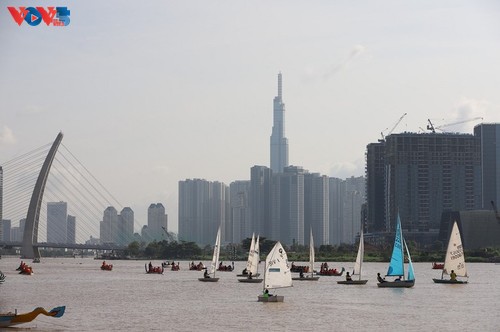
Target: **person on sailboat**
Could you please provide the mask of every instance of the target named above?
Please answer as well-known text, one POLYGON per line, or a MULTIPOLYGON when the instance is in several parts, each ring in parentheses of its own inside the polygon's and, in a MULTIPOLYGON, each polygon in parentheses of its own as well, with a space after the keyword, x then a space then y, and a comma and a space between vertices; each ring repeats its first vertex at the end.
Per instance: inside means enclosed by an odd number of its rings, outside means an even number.
POLYGON ((381 277, 380 273, 377 273, 377 278, 378 282, 383 283, 387 281, 385 279, 381 277))
POLYGON ((204 278, 210 278, 210 276, 207 269, 205 269, 204 276, 204 278))
POLYGON ((453 271, 455 270, 451 270, 450 276, 450 280, 454 281, 458 280, 456 278, 457 276, 455 272, 453 271))
POLYGON ((401 281, 401 276, 398 276, 394 281, 399 282, 397 281, 401 281))
POLYGON ((272 294, 270 294, 267 288, 266 288, 263 295, 265 296, 263 297, 267 297, 265 298, 272 296, 272 294))
POLYGON ((301 268, 299 276, 300 278, 304 278, 304 274, 302 269, 301 268))
POLYGON ((248 275, 248 279, 252 279, 252 272, 249 272, 248 275))
POLYGON ((352 281, 351 274, 350 276, 349 272, 346 272, 346 278, 345 276, 346 280, 347 281, 352 281))

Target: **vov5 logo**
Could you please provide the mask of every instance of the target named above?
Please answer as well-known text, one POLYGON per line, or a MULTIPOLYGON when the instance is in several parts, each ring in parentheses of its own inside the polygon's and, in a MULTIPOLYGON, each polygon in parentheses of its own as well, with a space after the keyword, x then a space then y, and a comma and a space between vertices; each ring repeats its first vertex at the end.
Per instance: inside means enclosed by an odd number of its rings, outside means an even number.
POLYGON ((70 10, 67 9, 67 7, 46 7, 48 8, 40 7, 7 7, 13 18, 16 23, 20 26, 24 21, 31 26, 35 26, 39 25, 42 21, 48 26, 52 25, 55 26, 65 26, 69 25, 70 21, 70 10))

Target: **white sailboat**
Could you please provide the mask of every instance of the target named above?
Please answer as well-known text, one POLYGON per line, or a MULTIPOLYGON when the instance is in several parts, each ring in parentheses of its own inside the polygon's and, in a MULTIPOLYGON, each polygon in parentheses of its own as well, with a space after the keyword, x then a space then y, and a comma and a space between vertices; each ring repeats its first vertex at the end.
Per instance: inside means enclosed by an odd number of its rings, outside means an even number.
POLYGON ((290 267, 286 253, 280 242, 278 241, 266 258, 266 262, 264 274, 263 294, 258 296, 258 302, 283 302, 285 296, 280 296, 269 293, 269 290, 288 287, 292 287, 292 281, 290 267))
POLYGON ((455 278, 458 277, 468 278, 463 248, 459 229, 456 221, 455 221, 452 228, 447 249, 444 266, 442 272, 441 279, 432 279, 435 283, 458 284, 464 284, 468 283, 468 280, 459 280, 455 278), (449 275, 451 279, 444 279, 444 275, 449 275))
POLYGON ((211 272, 209 274, 206 270, 203 278, 198 278, 199 281, 208 282, 216 282, 220 279, 215 277, 215 273, 217 269, 217 264, 219 260, 220 248, 221 235, 221 231, 220 226, 219 226, 214 247, 213 256, 213 257, 210 268, 211 268, 211 272))
MULTIPOLYGON (((247 271, 248 273, 247 278, 242 279, 238 279, 239 282, 250 283, 259 283, 263 281, 263 279, 258 279, 259 274, 258 271, 258 265, 260 260, 259 247, 259 235, 254 243, 252 242, 249 254, 249 258, 247 262, 247 271), (252 244, 254 245, 252 249, 252 244)), ((252 239, 253 241, 253 236, 252 239)))
POLYGON ((337 281, 338 284, 355 285, 359 285, 366 284, 368 280, 362 280, 361 277, 361 273, 363 261, 364 253, 364 243, 363 228, 361 228, 360 235, 359 245, 356 260, 351 278, 353 280, 337 281), (354 278, 357 274, 358 278, 358 280, 354 279, 354 278))
POLYGON ((293 280, 308 281, 316 281, 320 278, 318 276, 314 276, 314 271, 315 251, 312 230, 311 228, 310 235, 310 247, 309 264, 309 268, 310 274, 304 276, 302 273, 300 277, 295 277, 291 279, 293 280))

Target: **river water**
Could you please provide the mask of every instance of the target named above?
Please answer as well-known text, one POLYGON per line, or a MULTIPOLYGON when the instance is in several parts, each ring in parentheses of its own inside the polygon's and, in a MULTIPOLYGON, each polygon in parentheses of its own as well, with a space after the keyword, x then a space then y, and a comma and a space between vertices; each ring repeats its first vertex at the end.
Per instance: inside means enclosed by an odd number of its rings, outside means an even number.
MULTIPOLYGON (((48 310, 55 306, 66 305, 66 313, 60 318, 40 316, 33 322, 19 326, 16 331, 207 331, 322 331, 453 331, 457 330, 476 331, 500 331, 500 278, 500 265, 470 262, 467 266, 470 276, 468 285, 451 285, 433 284, 432 277, 440 277, 440 270, 431 270, 431 263, 415 263, 416 285, 409 289, 377 288, 376 273, 385 274, 388 263, 364 263, 363 277, 370 280, 363 286, 346 286, 337 284, 343 277, 322 277, 316 282, 295 282, 292 288, 280 289, 278 293, 285 296, 285 303, 257 303, 257 296, 262 290, 262 284, 238 283, 236 275, 244 268, 245 262, 235 262, 236 272, 218 272, 219 283, 202 283, 196 279, 202 276, 202 272, 187 270, 188 262, 180 262, 181 271, 166 270, 163 275, 145 273, 144 267, 145 261, 108 261, 114 265, 113 271, 100 271, 101 261, 88 258, 43 258, 41 263, 32 264, 35 273, 31 276, 19 275, 16 270, 21 260, 16 257, 3 257, 0 261, 0 269, 6 276, 6 281, 0 285, 0 312, 14 311, 27 312, 41 305, 48 310)), ((329 263, 330 267, 352 269, 353 263, 329 263)), ((159 265, 161 261, 153 261, 153 265, 159 265)))

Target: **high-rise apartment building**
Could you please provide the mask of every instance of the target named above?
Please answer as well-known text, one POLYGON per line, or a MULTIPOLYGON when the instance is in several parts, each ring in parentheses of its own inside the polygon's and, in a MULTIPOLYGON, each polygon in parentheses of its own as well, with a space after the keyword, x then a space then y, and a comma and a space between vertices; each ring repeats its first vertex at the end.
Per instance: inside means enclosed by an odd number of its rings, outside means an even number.
POLYGON ((164 239, 166 235, 167 229, 167 215, 164 208, 163 204, 159 203, 152 203, 148 209, 148 231, 150 236, 155 240, 160 241, 164 239))
POLYGON ((432 241, 432 233, 437 236, 442 212, 449 210, 468 210, 477 209, 481 204, 481 191, 480 138, 469 134, 435 133, 418 134, 414 133, 389 134, 383 142, 369 144, 367 148, 367 168, 368 231, 392 232, 397 214, 401 217, 402 227, 407 230, 408 238, 413 238, 422 243, 432 241), (386 228, 382 228, 382 218, 386 228), (379 217, 383 212, 384 218, 379 217))
POLYGON ((2 222, 1 229, 2 227, 2 235, 1 239, 4 241, 11 241, 11 220, 7 219, 3 219, 2 222))
POLYGON ((67 243, 67 202, 47 202, 47 243, 67 243))
POLYGON ((100 223, 100 237, 101 243, 117 243, 116 238, 117 240, 118 220, 118 215, 117 210, 112 206, 108 206, 105 210, 103 214, 103 219, 100 223))
POLYGON ((329 180, 329 244, 336 245, 340 245, 343 241, 344 225, 343 221, 344 215, 343 208, 344 210, 345 183, 342 179, 331 177, 329 180))
POLYGON ((272 191, 271 196, 272 208, 271 212, 272 234, 272 238, 281 241, 285 244, 290 245, 295 244, 304 245, 304 176, 306 172, 302 167, 294 166, 289 166, 285 168, 283 173, 273 174, 272 179, 272 191))
POLYGON ((278 73, 278 95, 274 98, 273 105, 273 122, 272 133, 270 139, 270 149, 271 169, 275 174, 282 173, 285 167, 288 166, 288 141, 285 135, 285 105, 282 99, 282 74, 278 73))
POLYGON ((251 235, 255 230, 251 224, 249 203, 250 187, 250 181, 236 181, 231 183, 229 188, 230 194, 230 200, 231 212, 229 225, 226 229, 231 236, 227 241, 234 243, 239 243, 246 238, 251 237, 251 235))
POLYGON ((68 215, 67 218, 67 238, 66 243, 71 244, 75 244, 76 242, 76 217, 71 215, 68 215))
POLYGON ((134 211, 129 207, 124 207, 121 211, 119 216, 118 231, 118 244, 124 245, 128 245, 129 243, 133 241, 134 229, 134 211))
POLYGON ((492 207, 491 203, 492 201, 498 210, 500 203, 500 124, 496 123, 492 123, 490 124, 480 124, 474 127, 474 135, 480 139, 481 145, 481 163, 482 175, 481 179, 482 189, 482 197, 481 208, 486 209, 491 209, 492 207))
POLYGON ((251 167, 250 192, 250 212, 251 224, 256 234, 260 234, 261 237, 272 238, 272 227, 271 214, 272 202, 271 198, 272 178, 273 173, 271 169, 265 166, 256 166, 251 167))
POLYGON ((220 182, 211 182, 201 179, 189 179, 179 182, 179 240, 195 242, 200 245, 213 245, 219 225, 221 228, 222 240, 226 242, 226 222, 229 215, 229 187, 220 182))
POLYGON ((304 241, 305 245, 309 245, 309 236, 307 236, 312 228, 313 233, 314 243, 317 246, 330 244, 329 219, 329 181, 327 175, 321 175, 318 173, 306 173, 304 176, 304 241))

